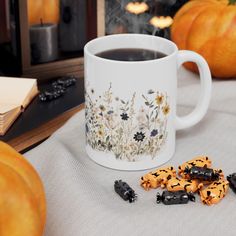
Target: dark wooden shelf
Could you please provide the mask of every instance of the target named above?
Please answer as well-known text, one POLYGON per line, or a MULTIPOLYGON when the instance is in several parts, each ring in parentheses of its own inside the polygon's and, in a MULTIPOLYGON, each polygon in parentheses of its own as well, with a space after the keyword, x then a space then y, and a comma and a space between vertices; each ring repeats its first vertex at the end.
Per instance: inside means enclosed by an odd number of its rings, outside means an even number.
MULTIPOLYGON (((48 102, 42 102, 36 97, 23 113, 17 119, 12 126, 4 136, 0 136, 0 140, 4 141, 11 145, 18 151, 22 151, 39 142, 45 139, 51 135, 55 131, 59 128, 72 116, 83 108, 84 98, 84 79, 78 79, 76 85, 68 88, 66 93, 61 97, 55 100, 48 102)), ((39 89, 41 90, 50 88, 50 83, 39 85, 39 89)))

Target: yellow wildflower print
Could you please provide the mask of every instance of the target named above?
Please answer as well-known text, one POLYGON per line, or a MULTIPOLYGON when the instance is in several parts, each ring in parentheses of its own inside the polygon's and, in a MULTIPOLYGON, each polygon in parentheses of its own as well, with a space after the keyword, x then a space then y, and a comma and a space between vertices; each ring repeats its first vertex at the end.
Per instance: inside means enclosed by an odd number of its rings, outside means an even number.
POLYGON ((164 115, 166 115, 170 112, 170 108, 169 105, 166 105, 162 107, 162 111, 164 115))
POLYGON ((162 91, 149 89, 144 93, 139 95, 134 93, 131 97, 118 97, 112 90, 112 85, 100 95, 94 88, 88 88, 85 94, 87 103, 86 104, 86 140, 88 145, 95 150, 109 153, 119 160, 131 162, 142 160, 145 156, 149 156, 153 159, 158 157, 163 146, 165 145, 168 138, 168 130, 166 129, 168 122, 169 116, 172 112, 169 98, 166 91, 162 91))
POLYGON ((164 97, 163 95, 160 95, 156 97, 155 100, 157 105, 161 105, 163 103, 164 97))
POLYGON ((99 106, 100 110, 104 112, 106 109, 104 105, 101 105, 99 106))
POLYGON ((104 133, 103 129, 99 129, 98 131, 98 135, 101 137, 105 136, 104 135, 104 133))

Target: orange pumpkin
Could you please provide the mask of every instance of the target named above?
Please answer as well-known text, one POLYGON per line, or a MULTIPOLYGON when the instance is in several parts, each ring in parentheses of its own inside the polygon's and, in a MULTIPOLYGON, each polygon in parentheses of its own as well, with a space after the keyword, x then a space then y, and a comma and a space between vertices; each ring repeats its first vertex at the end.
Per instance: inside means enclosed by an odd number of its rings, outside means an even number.
POLYGON ((46 219, 46 203, 44 189, 40 178, 34 168, 30 165, 26 159, 5 143, 0 142, 0 210, 0 223, 3 227, 0 228, 0 232, 1 236, 22 236, 20 235, 29 236, 42 236, 46 219))
MULTIPOLYGON (((236 9, 236 0, 192 0, 183 6, 177 13, 174 18, 174 22, 171 29, 171 37, 180 49, 192 50, 202 55, 207 60, 213 76, 221 78, 228 78, 236 76, 236 9)), ((194 71, 198 71, 196 67, 193 63, 186 63, 186 67, 194 71)))
POLYGON ((29 25, 37 24, 41 23, 41 19, 43 23, 56 23, 56 25, 59 21, 59 10, 60 12, 59 5, 59 0, 27 0, 28 8, 28 15, 29 25))

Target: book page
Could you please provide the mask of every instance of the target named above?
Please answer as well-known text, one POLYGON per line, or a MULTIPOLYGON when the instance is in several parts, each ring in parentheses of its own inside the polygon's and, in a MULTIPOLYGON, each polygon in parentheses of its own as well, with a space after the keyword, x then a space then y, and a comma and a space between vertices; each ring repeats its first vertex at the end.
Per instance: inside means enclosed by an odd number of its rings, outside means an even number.
POLYGON ((5 104, 5 107, 1 108, 0 109, 1 110, 5 112, 14 104, 14 106, 23 106, 27 105, 29 99, 26 98, 29 96, 31 96, 31 92, 35 90, 34 88, 35 86, 37 91, 37 80, 35 79, 11 78, 13 77, 0 77, 0 104, 5 104))
POLYGON ((11 117, 8 117, 10 118, 5 121, 7 122, 0 123, 0 136, 5 134, 8 129, 13 123, 16 120, 18 116, 21 112, 21 110, 20 109, 17 109, 13 110, 13 111, 11 115, 11 117))
POLYGON ((14 108, 20 107, 18 105, 14 104, 2 104, 0 101, 0 116, 10 111, 11 110, 16 109, 14 108))

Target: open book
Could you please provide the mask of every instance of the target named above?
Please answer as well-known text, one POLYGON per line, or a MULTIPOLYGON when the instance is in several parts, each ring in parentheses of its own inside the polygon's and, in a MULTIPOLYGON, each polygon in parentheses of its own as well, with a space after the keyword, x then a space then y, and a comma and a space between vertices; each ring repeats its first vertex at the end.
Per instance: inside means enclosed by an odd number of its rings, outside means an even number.
POLYGON ((38 93, 37 82, 37 80, 35 79, 13 78, 11 77, 0 77, 0 135, 4 135, 13 122, 14 122, 19 115, 27 106, 38 93))

